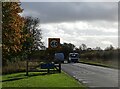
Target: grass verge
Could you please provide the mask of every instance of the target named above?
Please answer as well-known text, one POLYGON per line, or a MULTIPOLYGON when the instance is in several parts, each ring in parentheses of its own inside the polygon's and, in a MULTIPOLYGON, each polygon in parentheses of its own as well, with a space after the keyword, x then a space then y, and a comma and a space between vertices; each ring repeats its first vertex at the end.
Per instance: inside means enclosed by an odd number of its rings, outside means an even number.
POLYGON ((3 89, 5 87, 79 87, 81 89, 85 89, 85 87, 73 78, 72 77, 68 75, 63 72, 62 73, 50 74, 38 73, 37 71, 36 73, 32 72, 28 74, 30 75, 29 76, 25 76, 25 73, 19 73, 11 74, 3 75, 2 85, 3 89))
POLYGON ((95 61, 83 60, 78 61, 81 63, 92 65, 105 67, 110 68, 118 69, 118 63, 117 62, 107 61, 106 62, 100 61, 95 61))

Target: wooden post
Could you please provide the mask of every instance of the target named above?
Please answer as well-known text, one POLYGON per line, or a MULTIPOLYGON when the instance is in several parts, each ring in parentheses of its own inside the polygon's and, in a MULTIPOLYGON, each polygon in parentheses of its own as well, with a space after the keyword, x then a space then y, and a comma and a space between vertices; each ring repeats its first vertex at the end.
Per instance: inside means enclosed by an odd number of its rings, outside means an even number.
POLYGON ((50 69, 48 67, 48 75, 50 73, 50 69))
POLYGON ((61 62, 59 62, 59 73, 61 73, 61 62))
POLYGON ((26 64, 26 76, 28 76, 28 59, 27 57, 26 64))

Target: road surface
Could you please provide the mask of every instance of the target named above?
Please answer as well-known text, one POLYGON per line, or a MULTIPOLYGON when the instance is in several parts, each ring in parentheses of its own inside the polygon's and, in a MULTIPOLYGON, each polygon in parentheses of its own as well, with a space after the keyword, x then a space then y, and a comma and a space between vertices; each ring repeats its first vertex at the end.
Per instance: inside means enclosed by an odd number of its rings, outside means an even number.
POLYGON ((90 65, 78 63, 70 63, 68 64, 62 64, 62 70, 72 76, 76 79, 84 84, 89 87, 118 87, 118 70, 109 68, 102 67, 90 65))

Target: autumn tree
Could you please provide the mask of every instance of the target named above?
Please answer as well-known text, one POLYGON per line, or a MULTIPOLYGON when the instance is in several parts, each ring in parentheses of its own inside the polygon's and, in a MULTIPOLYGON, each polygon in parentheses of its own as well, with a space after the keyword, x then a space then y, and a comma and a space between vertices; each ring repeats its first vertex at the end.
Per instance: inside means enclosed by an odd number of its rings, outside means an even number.
POLYGON ((21 28, 22 29, 24 25, 24 21, 23 18, 18 14, 22 12, 22 10, 20 6, 20 2, 3 2, 2 5, 2 49, 3 49, 2 53, 3 61, 3 66, 6 62, 6 60, 10 60, 18 54, 22 49, 22 43, 23 43, 25 39, 23 37, 22 32, 21 28))
POLYGON ((41 40, 42 40, 42 34, 41 30, 39 26, 40 24, 40 20, 37 18, 30 17, 28 16, 29 17, 24 17, 25 21, 25 24, 23 29, 23 33, 26 38, 26 40, 23 44, 23 50, 26 55, 30 54, 32 50, 33 51, 40 50, 43 46, 44 48, 43 43, 41 40))
POLYGON ((86 50, 87 48, 86 44, 81 44, 79 47, 80 50, 86 50))
POLYGON ((105 52, 106 51, 114 50, 114 48, 111 44, 110 46, 105 48, 105 52))

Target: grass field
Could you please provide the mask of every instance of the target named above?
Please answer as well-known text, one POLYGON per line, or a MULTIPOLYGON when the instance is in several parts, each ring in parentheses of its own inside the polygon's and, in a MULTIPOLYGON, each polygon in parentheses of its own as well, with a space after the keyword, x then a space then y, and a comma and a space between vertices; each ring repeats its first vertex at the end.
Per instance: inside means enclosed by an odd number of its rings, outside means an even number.
POLYGON ((82 59, 78 62, 83 63, 97 66, 101 66, 105 67, 118 69, 118 62, 116 61, 106 61, 92 60, 88 60, 82 59))
POLYGON ((3 87, 82 87, 79 89, 85 89, 85 87, 77 81, 68 75, 63 72, 61 73, 51 74, 35 73, 32 72, 31 74, 30 72, 28 77, 24 75, 26 74, 24 73, 19 73, 4 75, 3 75, 2 79, 3 77, 2 83, 3 81, 2 86, 3 87))

